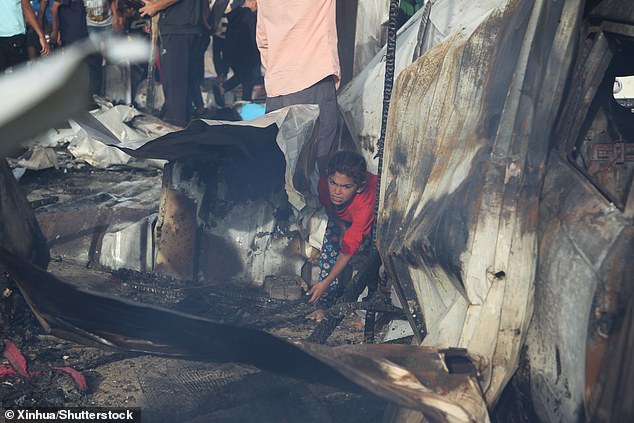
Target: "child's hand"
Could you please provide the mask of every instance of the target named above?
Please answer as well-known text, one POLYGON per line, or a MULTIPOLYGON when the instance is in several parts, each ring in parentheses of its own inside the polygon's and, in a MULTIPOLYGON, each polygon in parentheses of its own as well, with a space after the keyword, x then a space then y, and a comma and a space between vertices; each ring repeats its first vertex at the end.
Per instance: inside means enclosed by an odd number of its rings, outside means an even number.
POLYGON ((305 294, 308 295, 312 295, 310 299, 309 298, 309 303, 313 303, 319 299, 324 294, 328 287, 329 283, 324 280, 313 285, 310 290, 305 294))

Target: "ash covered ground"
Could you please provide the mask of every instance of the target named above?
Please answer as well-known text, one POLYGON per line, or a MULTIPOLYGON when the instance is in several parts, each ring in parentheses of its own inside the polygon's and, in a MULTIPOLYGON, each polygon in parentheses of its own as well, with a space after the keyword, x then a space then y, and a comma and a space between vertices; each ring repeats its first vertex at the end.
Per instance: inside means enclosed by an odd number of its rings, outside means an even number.
MULTIPOLYGON (((64 406, 141 407, 144 421, 154 422, 253 421, 351 422, 381 421, 387 402, 372 396, 353 394, 318 385, 312 385, 268 373, 246 365, 204 363, 128 353, 106 351, 73 343, 46 334, 11 281, 3 276, 2 321, 2 337, 14 343, 23 354, 31 377, 4 377, 0 382, 0 396, 3 406, 41 407, 64 406), (82 392, 70 374, 53 369, 66 366, 82 372, 89 387, 82 392)), ((206 284, 203 280, 195 284, 133 271, 109 271, 80 258, 57 254, 54 246, 49 271, 59 277, 80 287, 211 319, 218 322, 256 328, 284 338, 297 339, 307 338, 317 326, 304 318, 313 308, 302 300, 294 301, 270 299, 261 288, 245 283, 206 284)), ((107 186, 119 185, 143 187, 147 183, 157 187, 157 209, 160 171, 130 170, 105 171, 88 168, 77 170, 51 170, 27 173, 20 182, 39 217, 51 212, 50 208, 61 202, 72 204, 75 209, 100 207, 100 201, 112 201, 113 192, 107 192, 107 186), (98 199, 94 202, 81 201, 87 196, 98 199)), ((347 317, 328 339, 330 345, 360 343, 364 336, 359 316, 352 315, 347 317)))

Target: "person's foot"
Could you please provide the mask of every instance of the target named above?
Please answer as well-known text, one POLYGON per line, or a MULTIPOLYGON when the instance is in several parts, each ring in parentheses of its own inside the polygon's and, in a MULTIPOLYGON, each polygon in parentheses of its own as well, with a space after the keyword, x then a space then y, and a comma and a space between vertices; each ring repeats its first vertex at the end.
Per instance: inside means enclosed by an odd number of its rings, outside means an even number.
POLYGON ((323 320, 327 320, 326 314, 326 310, 321 308, 319 308, 314 311, 306 316, 306 319, 311 320, 312 320, 318 323, 322 321, 323 320))

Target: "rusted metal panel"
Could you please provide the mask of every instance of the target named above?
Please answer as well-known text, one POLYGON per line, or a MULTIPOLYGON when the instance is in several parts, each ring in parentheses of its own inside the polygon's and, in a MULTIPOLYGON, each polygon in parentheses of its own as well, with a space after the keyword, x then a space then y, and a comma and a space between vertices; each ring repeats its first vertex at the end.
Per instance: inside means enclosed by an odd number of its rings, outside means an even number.
MULTIPOLYGON (((495 11, 479 26, 457 33, 425 54, 400 75, 391 108, 386 147, 378 238, 384 260, 395 255, 406 262, 430 333, 422 345, 465 347, 491 361, 493 370, 482 386, 489 404, 494 404, 516 367, 532 312, 533 286, 537 260, 537 234, 539 198, 552 131, 566 81, 570 75, 582 9, 581 1, 555 2, 517 0, 495 11), (441 325, 459 327, 452 339, 441 336, 441 325), (453 322, 438 318, 448 316, 451 309, 453 322)), ((387 268, 391 278, 403 277, 387 268)))
POLYGON ((175 188, 174 173, 174 164, 167 164, 164 169, 158 220, 155 229, 156 257, 154 267, 155 272, 183 280, 194 280, 194 270, 195 251, 198 228, 197 215, 196 216, 197 206, 194 200, 175 188))

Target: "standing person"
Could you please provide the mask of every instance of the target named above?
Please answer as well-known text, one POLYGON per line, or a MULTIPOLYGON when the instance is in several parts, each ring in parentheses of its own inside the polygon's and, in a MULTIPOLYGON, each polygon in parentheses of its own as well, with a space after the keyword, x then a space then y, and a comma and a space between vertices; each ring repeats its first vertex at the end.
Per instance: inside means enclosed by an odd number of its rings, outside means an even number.
POLYGON ((227 15, 228 23, 224 48, 224 58, 235 74, 221 85, 213 87, 216 103, 220 106, 224 106, 224 91, 229 91, 240 85, 242 86, 242 100, 248 101, 252 99, 253 87, 261 75, 260 71, 261 65, 260 56, 256 42, 256 22, 257 0, 246 0, 242 6, 234 9, 227 15))
POLYGON ((27 60, 26 24, 33 28, 37 34, 41 48, 40 54, 44 56, 48 54, 49 48, 44 34, 38 22, 35 14, 29 0, 2 0, 0 3, 0 72, 19 64, 27 60))
MULTIPOLYGON (((89 36, 93 39, 97 40, 99 36, 108 36, 112 34, 113 30, 117 32, 120 30, 121 20, 118 14, 117 0, 83 0, 86 11, 86 23, 89 36)), ((94 54, 88 59, 88 63, 90 75, 90 93, 104 96, 104 76, 103 72, 104 62, 104 58, 99 54, 94 54)))
POLYGON ((228 73, 229 67, 224 58, 224 50, 225 40, 228 23, 225 13, 229 7, 229 0, 216 0, 211 10, 211 13, 209 17, 212 34, 212 47, 214 68, 219 82, 225 82, 228 73))
POLYGON ((87 29, 89 34, 98 33, 110 34, 113 30, 118 33, 121 30, 122 20, 118 12, 118 4, 117 0, 84 0, 84 4, 86 11, 86 17, 87 29))
POLYGON ((326 163, 337 133, 338 111, 336 91, 340 81, 340 69, 337 46, 336 13, 336 0, 294 0, 291 7, 288 2, 279 0, 258 0, 257 31, 257 44, 260 50, 262 63, 265 69, 265 87, 267 94, 266 107, 267 113, 293 104, 318 104, 320 109, 319 124, 319 135, 317 149, 317 163, 320 173, 324 173, 326 163))
POLYGON ((205 71, 205 63, 204 56, 209 45, 212 32, 209 22, 211 12, 208 0, 202 0, 201 4, 202 10, 202 23, 201 32, 195 44, 195 50, 194 54, 192 76, 195 82, 190 85, 190 94, 193 107, 192 116, 198 118, 204 116, 204 103, 203 103, 201 87, 204 81, 205 71))
POLYGON ((166 113, 163 119, 167 122, 176 126, 185 127, 190 119, 192 108, 192 91, 197 88, 191 86, 198 83, 195 67, 197 59, 196 50, 202 30, 202 11, 201 0, 159 0, 155 2, 144 0, 145 5, 140 10, 142 15, 153 16, 160 12, 159 28, 160 39, 161 78, 165 95, 165 101, 166 113))
POLYGON ((326 309, 334 304, 337 298, 343 292, 337 278, 341 274, 361 245, 364 237, 370 233, 375 218, 374 209, 376 194, 377 176, 368 172, 365 160, 358 152, 340 151, 332 156, 327 165, 326 176, 321 178, 318 185, 319 200, 327 212, 329 219, 323 241, 319 263, 320 271, 319 282, 315 283, 307 293, 310 297, 309 301, 318 307, 306 318, 319 322, 325 318, 326 309))
POLYGON ((86 11, 82 0, 54 0, 52 11, 53 27, 51 35, 51 40, 61 46, 68 46, 89 36, 88 35, 86 20, 86 11))

